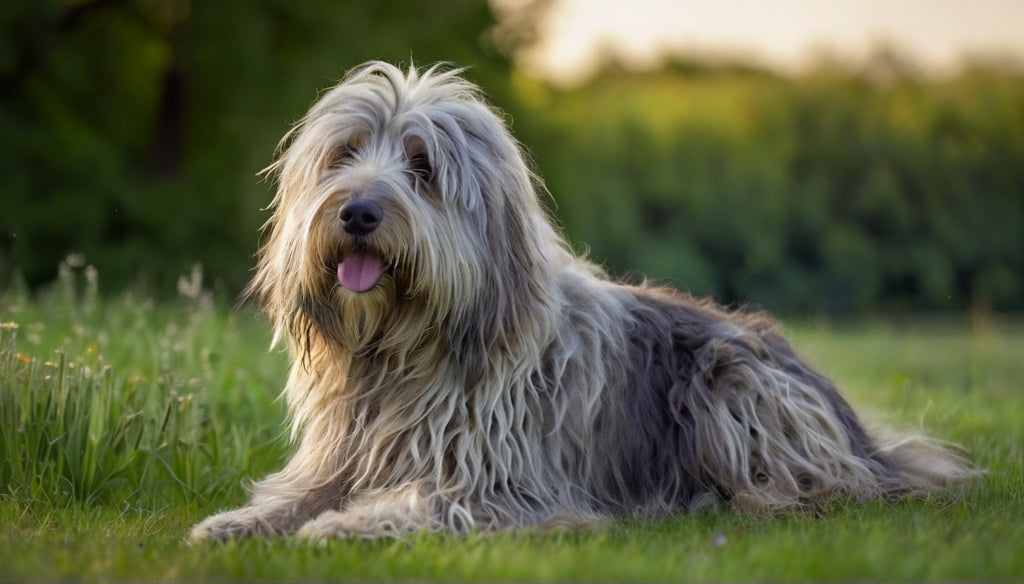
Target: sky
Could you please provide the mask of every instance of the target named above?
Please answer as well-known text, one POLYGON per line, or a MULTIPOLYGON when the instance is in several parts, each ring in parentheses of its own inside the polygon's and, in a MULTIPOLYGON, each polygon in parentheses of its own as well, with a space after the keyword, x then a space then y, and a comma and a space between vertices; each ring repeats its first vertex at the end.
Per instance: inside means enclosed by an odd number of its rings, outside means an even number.
POLYGON ((680 51, 713 56, 738 56, 784 70, 798 70, 823 49, 848 59, 861 58, 882 42, 905 52, 926 68, 937 71, 950 70, 963 62, 963 55, 984 56, 1007 55, 1024 62, 1024 0, 556 0, 548 21, 543 24, 541 45, 522 62, 532 73, 570 85, 592 71, 603 48, 610 47, 628 63, 639 65, 652 63, 661 54, 680 51))

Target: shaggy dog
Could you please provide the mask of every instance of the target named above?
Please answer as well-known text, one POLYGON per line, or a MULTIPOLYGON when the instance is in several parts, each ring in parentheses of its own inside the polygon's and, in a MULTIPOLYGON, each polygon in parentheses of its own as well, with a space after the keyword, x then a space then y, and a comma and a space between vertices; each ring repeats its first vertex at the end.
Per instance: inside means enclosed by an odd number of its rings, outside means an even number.
POLYGON ((611 282, 594 264, 575 256, 543 210, 537 193, 544 190, 501 118, 456 70, 435 67, 420 73, 374 61, 355 70, 320 99, 284 139, 272 171, 279 181, 252 288, 273 321, 276 341, 287 339, 292 365, 285 389, 296 452, 283 469, 255 485, 248 505, 210 517, 192 529, 194 539, 291 534, 309 538, 394 535, 419 530, 487 530, 581 524, 627 515, 668 513, 715 501, 749 514, 820 507, 839 494, 859 500, 924 494, 977 476, 976 467, 944 446, 922 438, 886 441, 868 433, 834 385, 800 359, 767 316, 727 310, 676 291, 611 282))

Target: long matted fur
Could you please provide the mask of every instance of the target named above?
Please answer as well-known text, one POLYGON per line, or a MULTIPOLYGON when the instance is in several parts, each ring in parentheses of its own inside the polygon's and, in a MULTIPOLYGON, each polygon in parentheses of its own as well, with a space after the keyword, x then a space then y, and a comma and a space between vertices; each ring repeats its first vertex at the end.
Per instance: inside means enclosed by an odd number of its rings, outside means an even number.
POLYGON ((672 290, 619 284, 573 253, 538 203, 539 184, 501 118, 456 70, 435 67, 421 72, 376 62, 363 65, 325 94, 285 138, 272 171, 280 181, 252 289, 263 302, 280 340, 286 338, 293 362, 285 390, 297 450, 284 468, 256 485, 248 505, 210 517, 193 529, 194 538, 297 533, 303 537, 380 536, 423 529, 467 531, 595 521, 616 516, 670 512, 714 500, 751 513, 819 506, 839 493, 861 499, 922 494, 969 479, 980 471, 944 446, 921 438, 887 441, 868 434, 835 386, 800 359, 767 316, 727 310, 672 290))

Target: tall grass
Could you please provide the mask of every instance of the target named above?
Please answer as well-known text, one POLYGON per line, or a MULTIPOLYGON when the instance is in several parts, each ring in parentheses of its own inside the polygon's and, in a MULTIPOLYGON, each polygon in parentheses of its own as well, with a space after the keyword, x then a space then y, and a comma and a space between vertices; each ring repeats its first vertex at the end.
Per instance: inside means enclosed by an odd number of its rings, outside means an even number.
POLYGON ((0 493, 56 504, 121 501, 147 508, 192 501, 221 501, 249 472, 261 472, 281 456, 280 405, 273 401, 283 375, 283 356, 267 354, 268 336, 248 310, 239 318, 201 288, 199 272, 182 281, 178 301, 161 305, 128 293, 117 301, 101 302, 97 292, 97 273, 89 267, 75 269, 73 260, 62 264, 56 285, 34 300, 18 286, 2 298, 0 336, 0 493))

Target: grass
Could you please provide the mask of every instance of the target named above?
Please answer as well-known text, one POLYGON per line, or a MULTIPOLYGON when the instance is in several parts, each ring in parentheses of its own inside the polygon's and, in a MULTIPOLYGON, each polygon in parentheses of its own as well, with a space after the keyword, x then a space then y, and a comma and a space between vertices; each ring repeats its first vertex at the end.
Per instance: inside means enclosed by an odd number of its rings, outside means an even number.
POLYGON ((861 505, 838 502, 823 516, 744 517, 720 510, 646 521, 626 520, 589 532, 459 537, 429 534, 388 541, 334 541, 312 546, 292 539, 190 545, 183 541, 189 526, 211 512, 244 500, 243 482, 276 469, 286 454, 283 405, 275 399, 287 368, 283 355, 267 351, 270 333, 251 309, 227 310, 226 303, 200 288, 198 275, 183 280, 179 299, 157 304, 135 294, 103 299, 97 292, 95 271, 65 266, 56 285, 35 298, 16 287, 0 297, 0 464, 0 581, 17 579, 156 580, 241 579, 673 581, 868 579, 906 580, 1017 579, 1024 577, 1024 430, 1019 418, 1024 409, 1024 326, 1007 318, 968 325, 955 319, 860 323, 855 326, 791 325, 789 332, 799 347, 840 382, 853 402, 872 419, 903 430, 920 431, 963 444, 989 473, 985 480, 956 497, 861 505))
POLYGON ((266 353, 270 342, 265 329, 251 312, 234 313, 218 308, 210 295, 187 287, 176 303, 157 304, 130 294, 111 302, 99 299, 95 273, 88 271, 76 278, 66 266, 55 287, 36 301, 16 290, 5 295, 0 306, 0 395, 0 484, 7 495, 57 505, 66 503, 105 504, 115 502, 152 509, 168 503, 222 503, 226 492, 236 490, 247 469, 263 470, 276 463, 283 450, 278 427, 284 408, 276 402, 274 386, 284 377, 284 357, 266 353))

